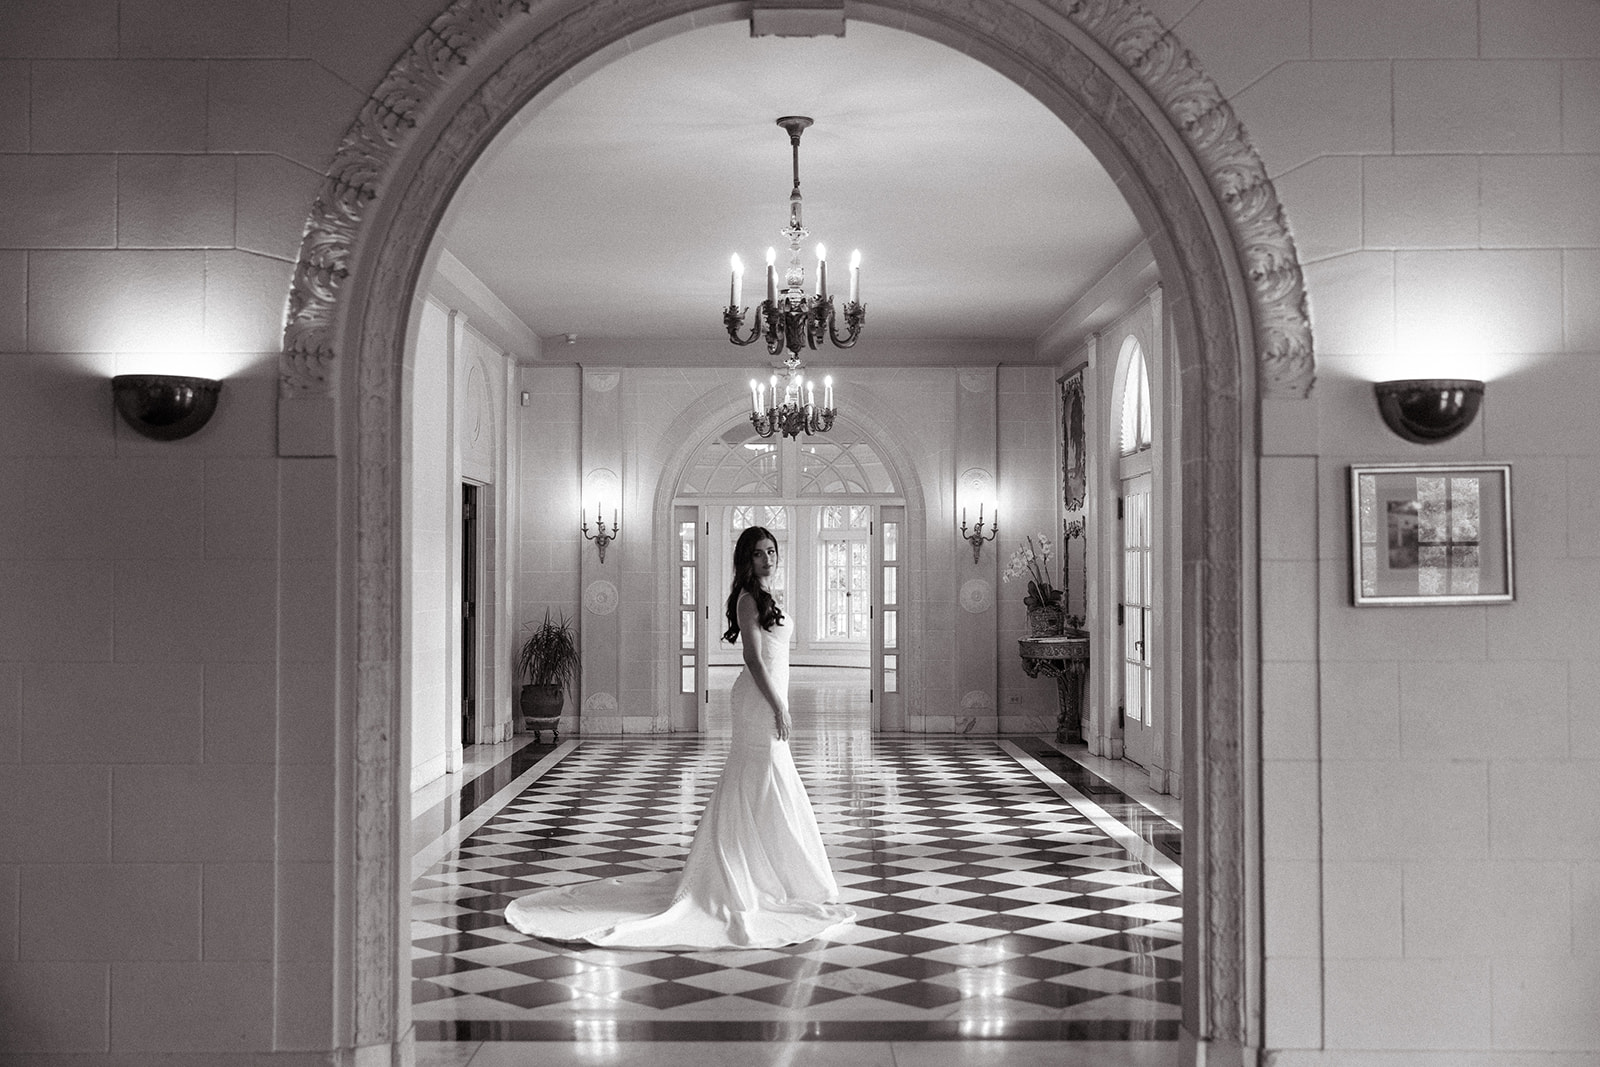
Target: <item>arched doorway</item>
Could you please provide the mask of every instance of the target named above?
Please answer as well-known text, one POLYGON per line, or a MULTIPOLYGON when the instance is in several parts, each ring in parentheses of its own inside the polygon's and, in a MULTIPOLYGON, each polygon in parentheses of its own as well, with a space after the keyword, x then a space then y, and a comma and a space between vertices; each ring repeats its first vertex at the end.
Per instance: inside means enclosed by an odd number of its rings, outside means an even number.
MULTIPOLYGON (((1191 761, 1187 798, 1185 1029, 1194 1041, 1232 1049, 1259 1045, 1259 873, 1251 843, 1257 779, 1250 761, 1259 684, 1256 625, 1255 407, 1258 390, 1302 396, 1311 382, 1310 344, 1296 259, 1270 183, 1220 94, 1160 23, 1126 0, 1087 1, 1060 12, 999 0, 954 5, 940 0, 908 0, 902 6, 856 3, 850 17, 906 29, 970 53, 1027 88, 1079 135, 1117 179, 1147 235, 1166 283, 1185 388, 1181 400, 1188 441, 1181 493, 1208 505, 1185 513, 1196 535, 1185 539, 1183 628, 1198 639, 1184 648, 1185 735, 1206 759, 1191 761)), ((345 956, 356 1044, 379 1045, 404 1040, 407 1005, 399 900, 406 796, 396 769, 403 723, 397 644, 398 363, 414 312, 409 298, 425 265, 431 234, 459 181, 494 134, 541 91, 617 53, 708 17, 736 17, 710 0, 595 3, 567 14, 462 0, 435 21, 380 86, 345 140, 311 218, 291 294, 279 410, 281 453, 341 456, 343 508, 354 535, 343 543, 340 648, 350 756, 340 769, 352 816, 343 833, 353 843, 345 956)))
POLYGON ((705 728, 706 715, 738 669, 739 652, 718 642, 721 600, 731 568, 727 550, 740 529, 761 524, 778 537, 781 563, 776 585, 780 602, 798 620, 790 662, 824 672, 874 729, 904 724, 902 674, 910 669, 900 623, 909 605, 909 586, 898 577, 915 563, 907 557, 905 474, 870 432, 848 417, 840 419, 825 438, 760 438, 742 414, 716 427, 680 465, 670 488, 673 519, 683 543, 679 555, 695 562, 680 565, 679 687, 685 722, 705 728), (691 591, 700 610, 689 611, 691 591))

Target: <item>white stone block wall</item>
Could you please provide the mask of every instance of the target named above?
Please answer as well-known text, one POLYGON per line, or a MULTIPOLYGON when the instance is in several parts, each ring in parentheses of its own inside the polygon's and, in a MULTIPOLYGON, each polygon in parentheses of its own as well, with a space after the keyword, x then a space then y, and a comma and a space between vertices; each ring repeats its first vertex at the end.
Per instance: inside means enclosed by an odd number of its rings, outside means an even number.
MULTIPOLYGON (((1231 56, 1217 69, 1209 48, 1251 4, 1210 1, 1162 7, 1233 100, 1279 189, 1303 260, 1317 346, 1318 382, 1311 402, 1269 402, 1262 443, 1263 832, 1267 1040, 1288 1064, 1521 1062, 1513 1051, 1600 1049, 1593 997, 1600 995, 1600 946, 1578 908, 1596 898, 1600 766, 1592 738, 1596 701, 1576 684, 1594 677, 1596 609, 1578 590, 1598 588, 1588 502, 1599 435, 1585 431, 1578 409, 1596 387, 1595 254, 1600 186, 1594 117, 1581 106, 1600 89, 1600 7, 1570 1, 1396 4, 1327 0, 1257 10, 1287 44, 1274 65, 1231 56), (1500 607, 1357 609, 1349 606, 1348 464, 1400 460, 1512 462, 1518 602, 1500 607), (1481 376, 1489 385, 1479 422, 1450 443, 1426 447, 1400 441, 1378 419, 1370 382, 1388 377, 1481 376), (1544 822, 1547 803, 1576 816, 1544 822)), ((1240 39, 1227 48, 1257 56, 1257 44, 1240 39)))

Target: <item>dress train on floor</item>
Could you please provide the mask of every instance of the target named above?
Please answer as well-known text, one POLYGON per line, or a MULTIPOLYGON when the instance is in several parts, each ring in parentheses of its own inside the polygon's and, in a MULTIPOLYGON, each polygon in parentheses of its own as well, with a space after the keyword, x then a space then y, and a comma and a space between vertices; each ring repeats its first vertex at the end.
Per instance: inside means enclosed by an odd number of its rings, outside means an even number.
MULTIPOLYGON (((734 684, 732 745, 726 763, 700 818, 682 871, 619 876, 538 891, 514 900, 506 909, 507 921, 520 932, 540 938, 615 947, 669 949, 770 948, 810 941, 855 918, 853 909, 838 904, 839 890, 826 856, 815 816, 786 741, 776 738, 771 708, 746 670, 734 684)), ((760 635, 762 660, 776 689, 787 691, 789 634, 783 623, 760 635)))

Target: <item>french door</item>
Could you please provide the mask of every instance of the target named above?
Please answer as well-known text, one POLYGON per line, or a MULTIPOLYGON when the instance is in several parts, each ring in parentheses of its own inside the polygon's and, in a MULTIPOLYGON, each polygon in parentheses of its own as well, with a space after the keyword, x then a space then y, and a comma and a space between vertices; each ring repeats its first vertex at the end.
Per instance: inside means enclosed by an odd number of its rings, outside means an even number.
MULTIPOLYGON (((777 594, 791 616, 797 616, 792 662, 840 667, 850 656, 869 667, 871 720, 875 729, 883 719, 885 705, 899 709, 903 674, 902 615, 904 608, 904 507, 872 504, 835 505, 802 503, 753 506, 724 504, 678 505, 674 510, 673 584, 677 622, 676 690, 681 703, 680 722, 703 730, 706 710, 711 701, 710 666, 738 666, 740 652, 720 644, 733 539, 748 521, 767 525, 782 540, 777 594), (773 510, 785 511, 780 530, 773 510), (801 641, 801 626, 811 633, 801 641)), ((898 710, 891 710, 888 721, 900 722, 898 710)))
POLYGON ((1155 751, 1155 709, 1153 705, 1151 651, 1155 636, 1153 601, 1151 474, 1147 472, 1123 480, 1119 506, 1121 533, 1121 584, 1118 613, 1121 635, 1122 674, 1121 695, 1126 759, 1150 768, 1155 751))

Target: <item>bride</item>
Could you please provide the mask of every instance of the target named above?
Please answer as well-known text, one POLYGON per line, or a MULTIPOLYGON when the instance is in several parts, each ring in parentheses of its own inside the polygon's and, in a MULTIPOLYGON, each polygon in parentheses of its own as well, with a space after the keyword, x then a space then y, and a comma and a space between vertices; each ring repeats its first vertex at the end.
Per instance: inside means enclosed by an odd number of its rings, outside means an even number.
POLYGON ((768 587, 779 561, 776 540, 765 527, 749 527, 739 537, 734 550, 734 579, 727 603, 727 642, 743 641, 744 668, 732 687, 732 744, 724 769, 699 820, 685 865, 680 872, 634 874, 548 889, 518 898, 505 909, 508 922, 523 933, 542 938, 615 947, 700 949, 731 947, 775 947, 809 941, 856 917, 853 909, 837 904, 839 889, 824 852, 817 823, 787 743, 793 726, 788 705, 789 628, 768 587))

